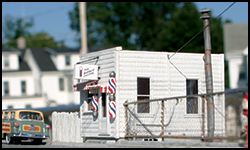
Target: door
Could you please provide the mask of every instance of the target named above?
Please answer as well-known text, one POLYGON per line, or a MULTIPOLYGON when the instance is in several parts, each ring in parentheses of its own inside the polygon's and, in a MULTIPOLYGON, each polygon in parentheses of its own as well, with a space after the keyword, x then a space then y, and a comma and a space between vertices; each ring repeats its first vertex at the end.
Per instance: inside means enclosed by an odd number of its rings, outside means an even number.
POLYGON ((108 117, 107 113, 108 114, 107 110, 108 110, 107 106, 108 106, 107 94, 105 93, 101 93, 99 94, 100 96, 100 100, 99 107, 100 105, 99 114, 100 114, 99 117, 100 118, 99 121, 99 136, 109 136, 108 131, 108 117))

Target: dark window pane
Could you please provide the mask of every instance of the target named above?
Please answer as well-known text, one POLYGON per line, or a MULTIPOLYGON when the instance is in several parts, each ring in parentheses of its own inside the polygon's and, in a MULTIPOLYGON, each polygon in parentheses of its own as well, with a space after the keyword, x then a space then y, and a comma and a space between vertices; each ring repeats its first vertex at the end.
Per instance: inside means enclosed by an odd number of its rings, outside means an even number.
POLYGON ((150 95, 150 85, 149 78, 137 78, 137 94, 140 95, 150 95))
MULTIPOLYGON (((137 112, 140 113, 149 113, 149 108, 150 110, 149 103, 150 102, 145 102, 147 103, 140 103, 136 106, 139 106, 137 108, 137 112)), ((149 100, 149 97, 147 96, 138 96, 137 99, 137 101, 149 100)))
POLYGON ((59 78, 59 87, 60 91, 64 91, 64 79, 63 78, 59 78))
POLYGON ((4 93, 5 95, 9 95, 9 82, 5 81, 7 82, 4 82, 4 93))
POLYGON ((22 94, 26 94, 26 81, 21 81, 21 90, 22 94))
MULTIPOLYGON (((186 106, 187 114, 197 114, 198 112, 198 98, 196 97, 191 97, 187 98, 186 106)), ((187 95, 191 95, 198 94, 198 81, 196 80, 188 80, 187 78, 186 83, 186 93, 187 95)))

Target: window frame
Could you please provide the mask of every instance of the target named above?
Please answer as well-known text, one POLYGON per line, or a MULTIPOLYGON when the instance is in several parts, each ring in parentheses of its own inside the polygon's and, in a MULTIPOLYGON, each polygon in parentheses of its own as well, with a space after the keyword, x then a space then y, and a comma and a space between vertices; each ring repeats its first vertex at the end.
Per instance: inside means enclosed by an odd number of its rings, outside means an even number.
MULTIPOLYGON (((198 97, 190 97, 188 98, 187 96, 186 101, 186 109, 185 113, 189 115, 199 114, 199 101, 198 97)), ((186 95, 193 95, 198 94, 198 90, 199 86, 198 79, 186 79, 186 95), (192 86, 192 90, 190 90, 189 86, 192 86), (196 82, 194 83, 187 83, 189 82, 196 82), (195 84, 195 86, 190 85, 192 84, 195 84)))
POLYGON ((10 62, 9 57, 10 59, 9 55, 4 55, 4 68, 9 68, 10 66, 10 62))
POLYGON ((24 95, 26 95, 27 89, 26 91, 27 87, 26 85, 27 85, 25 80, 22 80, 21 83, 21 93, 24 95), (23 85, 23 83, 24 83, 24 84, 23 85))
MULTIPOLYGON (((137 96, 136 97, 138 102, 140 101, 147 100, 147 99, 150 100, 150 84, 151 86, 150 81, 150 77, 141 76, 137 76, 137 94, 136 92, 137 96), (146 80, 145 79, 147 80, 145 85, 142 85, 141 84, 144 84, 143 82, 145 82, 145 81, 142 80, 146 80), (140 84, 141 85, 141 86, 139 86, 140 84), (141 78, 141 82, 140 80, 141 78), (143 91, 140 91, 141 90, 143 91), (141 98, 143 99, 140 99, 141 98)), ((138 103, 137 105, 137 113, 145 114, 149 114, 150 112, 150 102, 146 102, 148 103, 138 103), (141 108, 146 108, 146 109, 141 111, 141 108)))
POLYGON ((71 62, 71 60, 70 55, 65 55, 65 66, 70 66, 71 62))
POLYGON ((59 77, 59 91, 65 91, 65 82, 63 77, 59 77))
POLYGON ((9 81, 5 81, 3 82, 4 86, 4 95, 9 95, 10 94, 9 81), (7 85, 6 86, 6 84, 7 84, 7 85))

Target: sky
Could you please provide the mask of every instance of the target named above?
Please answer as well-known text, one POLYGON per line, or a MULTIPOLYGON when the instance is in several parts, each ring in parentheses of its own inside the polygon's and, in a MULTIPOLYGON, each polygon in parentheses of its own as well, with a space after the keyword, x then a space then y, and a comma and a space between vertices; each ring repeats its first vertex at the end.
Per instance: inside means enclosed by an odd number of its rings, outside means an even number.
MULTIPOLYGON (((73 10, 75 2, 2 2, 2 25, 4 21, 4 17, 8 14, 14 17, 20 18, 21 17, 34 17, 34 24, 30 31, 31 33, 44 31, 51 36, 57 41, 64 40, 66 46, 70 48, 79 48, 79 45, 74 41, 76 33, 70 29, 70 20, 68 15, 69 11, 73 10)), ((248 23, 248 2, 237 2, 221 16, 223 22, 227 19, 231 20, 233 24, 248 23)), ((234 2, 194 2, 198 10, 205 8, 211 9, 211 15, 214 17, 218 16, 221 13, 229 6, 234 2)), ((3 32, 2 35, 3 38, 3 32)))

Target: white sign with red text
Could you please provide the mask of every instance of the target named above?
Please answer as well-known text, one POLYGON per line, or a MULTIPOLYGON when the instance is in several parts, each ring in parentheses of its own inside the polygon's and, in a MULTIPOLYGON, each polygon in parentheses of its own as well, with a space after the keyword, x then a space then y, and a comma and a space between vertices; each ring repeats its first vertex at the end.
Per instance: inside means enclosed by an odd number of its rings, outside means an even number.
POLYGON ((97 80, 98 78, 98 66, 96 65, 86 65, 76 64, 74 67, 74 78, 77 79, 82 79, 93 80, 97 80))

